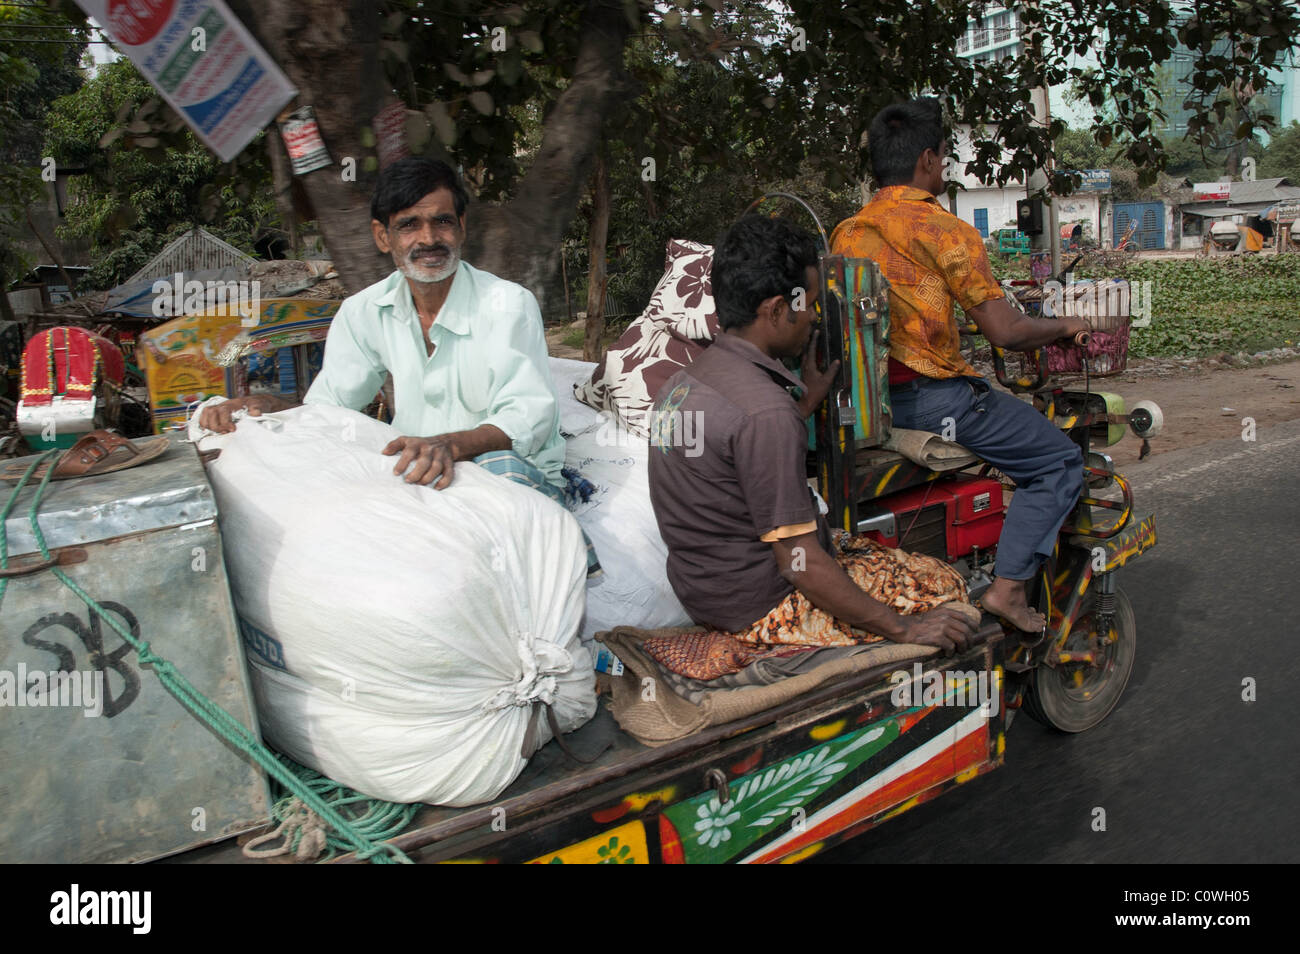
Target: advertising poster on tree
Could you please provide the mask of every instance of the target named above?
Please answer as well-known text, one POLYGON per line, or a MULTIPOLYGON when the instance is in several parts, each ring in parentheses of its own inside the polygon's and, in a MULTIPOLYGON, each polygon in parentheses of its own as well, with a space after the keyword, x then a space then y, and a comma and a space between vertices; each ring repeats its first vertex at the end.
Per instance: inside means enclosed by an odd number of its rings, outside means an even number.
POLYGON ((127 56, 208 147, 224 161, 232 160, 264 126, 268 124, 297 91, 284 74, 221 0, 76 0, 80 7, 104 27, 118 49, 127 56))
POLYGON ((321 137, 313 108, 309 105, 287 112, 277 119, 294 174, 300 176, 333 163, 321 137))

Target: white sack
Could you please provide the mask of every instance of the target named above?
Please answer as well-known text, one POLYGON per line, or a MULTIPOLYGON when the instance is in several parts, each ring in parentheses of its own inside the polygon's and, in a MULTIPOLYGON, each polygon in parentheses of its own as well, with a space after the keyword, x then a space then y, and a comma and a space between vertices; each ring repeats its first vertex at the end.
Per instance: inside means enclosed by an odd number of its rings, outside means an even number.
POLYGON ((263 733, 271 744, 300 762, 369 795, 394 801, 465 805, 494 799, 527 763, 521 747, 535 711, 541 742, 551 737, 540 703, 552 703, 562 731, 576 729, 595 713, 592 660, 578 639, 585 580, 585 548, 574 516, 543 495, 467 463, 456 464, 452 486, 440 491, 408 484, 392 473, 395 460, 378 453, 398 433, 388 426, 347 409, 313 405, 240 422, 235 433, 203 441, 224 449, 208 471, 218 499, 225 555, 237 612, 260 633, 244 632, 263 733))
POLYGON ((624 429, 609 412, 598 412, 576 400, 572 388, 573 382, 589 380, 595 363, 553 358, 549 359, 560 411, 562 432, 566 438, 566 466, 574 467, 598 488, 589 501, 574 508, 578 521, 591 539, 605 573, 589 582, 582 638, 589 641, 595 634, 624 624, 647 629, 691 625, 691 620, 673 592, 666 576, 667 549, 660 534, 648 493, 648 440, 624 429))

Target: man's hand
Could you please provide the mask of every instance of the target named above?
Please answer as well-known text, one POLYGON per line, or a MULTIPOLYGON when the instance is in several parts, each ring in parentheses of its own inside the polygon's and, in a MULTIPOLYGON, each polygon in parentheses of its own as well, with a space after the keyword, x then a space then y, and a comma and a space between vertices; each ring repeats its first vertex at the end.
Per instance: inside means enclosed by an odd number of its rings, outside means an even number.
POLYGON ((454 462, 457 458, 456 448, 451 434, 431 438, 415 437, 399 437, 389 443, 381 452, 386 456, 400 455, 392 473, 399 476, 405 474, 405 482, 423 485, 432 484, 435 490, 445 489, 452 481, 454 462))
POLYGON ((812 414, 825 399, 840 368, 840 361, 836 358, 825 371, 818 370, 816 358, 822 330, 818 329, 812 333, 802 358, 801 376, 804 386, 804 395, 797 403, 802 416, 806 417, 812 414))
POLYGON ((945 654, 964 650, 970 645, 970 639, 977 627, 970 617, 950 604, 943 604, 927 612, 903 617, 904 633, 898 642, 936 647, 945 654))
POLYGON ((264 413, 273 413, 289 409, 295 405, 269 394, 258 394, 230 400, 203 409, 199 417, 199 426, 219 434, 231 433, 236 429, 231 416, 240 409, 245 409, 250 416, 260 416, 264 413))
POLYGON ((1091 333, 1092 327, 1089 319, 1078 317, 1064 318, 1059 322, 1066 327, 1061 332, 1060 337, 1067 337, 1072 338, 1081 333, 1091 333))
POLYGON ((471 460, 489 451, 510 449, 513 443, 496 425, 484 424, 474 429, 447 433, 431 437, 399 437, 388 444, 382 452, 386 457, 401 453, 393 472, 396 476, 405 473, 406 482, 424 485, 433 484, 434 489, 441 490, 450 485, 455 461, 471 460))

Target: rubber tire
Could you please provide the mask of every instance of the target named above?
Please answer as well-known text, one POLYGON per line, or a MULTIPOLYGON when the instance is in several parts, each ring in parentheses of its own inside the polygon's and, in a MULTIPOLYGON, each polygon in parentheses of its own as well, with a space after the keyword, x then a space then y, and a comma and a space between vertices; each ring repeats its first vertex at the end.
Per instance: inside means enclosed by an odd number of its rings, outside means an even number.
MULTIPOLYGON (((1101 723, 1119 702, 1132 672, 1136 654, 1136 619, 1130 602, 1123 590, 1116 587, 1114 623, 1118 636, 1103 672, 1099 673, 1097 681, 1085 687, 1091 694, 1090 698, 1083 698, 1083 690, 1076 687, 1065 673, 1074 671, 1073 665, 1054 669, 1040 664, 1031 674, 1024 709, 1036 721, 1065 733, 1083 732, 1101 723)), ((1080 619, 1086 619, 1096 606, 1096 593, 1089 589, 1080 619)), ((1077 643, 1073 633, 1066 646, 1077 643)))

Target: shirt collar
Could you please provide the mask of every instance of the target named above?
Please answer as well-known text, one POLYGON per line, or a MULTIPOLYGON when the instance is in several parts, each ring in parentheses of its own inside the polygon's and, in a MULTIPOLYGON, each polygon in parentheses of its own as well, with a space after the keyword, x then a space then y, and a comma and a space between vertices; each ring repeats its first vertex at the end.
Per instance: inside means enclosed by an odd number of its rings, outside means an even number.
MULTIPOLYGON (((469 287, 471 283, 467 264, 462 261, 458 266, 451 288, 433 326, 457 335, 467 335, 471 332, 469 309, 472 293, 469 287)), ((418 314, 415 308, 408 281, 399 270, 393 272, 386 281, 386 288, 375 300, 377 307, 391 309, 394 317, 407 322, 418 322, 418 314)))
POLYGON ((881 200, 904 201, 910 200, 931 202, 938 204, 937 197, 926 191, 909 185, 894 185, 881 188, 872 196, 872 201, 881 200))
POLYGON ((736 335, 724 332, 717 335, 711 347, 718 348, 751 362, 768 373, 784 388, 797 387, 802 395, 804 385, 800 378, 788 369, 778 360, 767 355, 752 343, 736 335))

